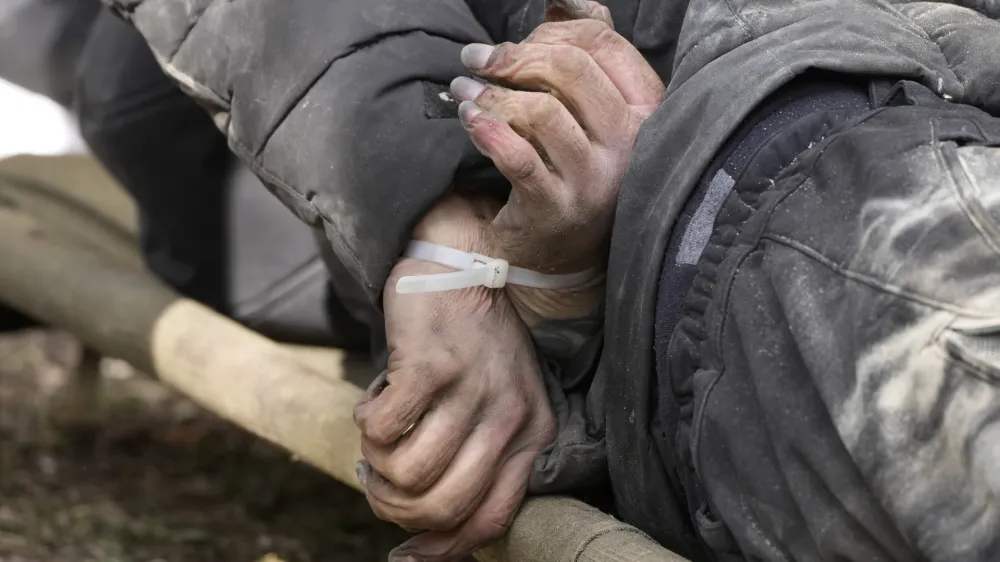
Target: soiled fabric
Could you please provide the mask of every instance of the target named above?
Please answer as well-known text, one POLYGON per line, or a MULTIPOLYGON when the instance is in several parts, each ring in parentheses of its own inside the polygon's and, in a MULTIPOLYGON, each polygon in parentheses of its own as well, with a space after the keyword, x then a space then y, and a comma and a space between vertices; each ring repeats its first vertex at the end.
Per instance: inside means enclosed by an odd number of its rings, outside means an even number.
POLYGON ((871 110, 873 106, 867 80, 854 79, 841 75, 811 73, 796 80, 773 95, 757 108, 726 143, 703 174, 677 221, 662 263, 655 314, 654 347, 657 374, 651 394, 654 413, 651 424, 653 437, 676 494, 671 505, 686 505, 687 510, 679 510, 674 521, 664 518, 657 526, 657 532, 664 536, 687 537, 685 542, 698 543, 698 533, 694 528, 704 504, 701 485, 690 466, 688 427, 680 423, 686 412, 681 411, 682 390, 689 386, 689 379, 674 376, 670 346, 676 326, 688 314, 687 301, 695 280, 699 278, 699 263, 708 245, 722 207, 749 168, 753 170, 785 166, 808 144, 818 141, 828 120, 845 121, 871 110), (785 137, 794 138, 796 143, 780 142, 785 137))
MULTIPOLYGON (((667 99, 642 129, 619 200, 611 250, 604 338, 549 380, 560 425, 560 443, 532 480, 533 491, 564 490, 575 482, 610 477, 618 515, 682 554, 771 560, 808 559, 839 553, 911 559, 926 525, 889 506, 892 493, 875 485, 880 459, 850 487, 830 491, 845 513, 885 517, 878 525, 862 521, 856 528, 898 531, 881 536, 878 551, 871 540, 831 547, 822 513, 801 514, 787 497, 820 492, 789 483, 791 472, 767 472, 770 449, 780 448, 783 435, 767 433, 761 415, 788 414, 777 425, 806 427, 812 408, 795 417, 783 402, 756 405, 752 394, 706 393, 717 385, 699 386, 713 359, 702 353, 688 367, 693 390, 677 427, 690 420, 691 441, 670 444, 679 457, 663 456, 652 427, 655 419, 654 321, 659 278, 670 235, 701 176, 724 144, 764 99, 809 70, 919 83, 934 95, 990 113, 1000 112, 1000 1, 968 0, 958 3, 867 0, 614 0, 609 3, 617 28, 640 48, 669 85, 667 99), (707 507, 690 525, 692 533, 679 533, 672 523, 691 519, 684 490, 678 489, 679 471, 690 471, 702 486, 707 507), (744 443, 753 450, 726 458, 725 453, 744 443), (885 513, 863 510, 874 497, 885 513)), ((407 0, 324 1, 318 0, 103 0, 139 29, 167 73, 209 111, 231 148, 292 211, 326 236, 323 250, 342 296, 361 305, 377 306, 382 287, 416 220, 454 183, 488 189, 504 187, 469 142, 443 89, 452 78, 465 73, 457 54, 466 42, 518 41, 542 20, 541 0, 446 0, 418 3, 407 0)), ((955 169, 972 169, 972 152, 963 152, 959 164, 920 169, 904 166, 876 119, 864 134, 880 138, 862 153, 839 156, 837 186, 863 191, 866 181, 893 174, 903 186, 914 186, 926 173, 943 180, 955 169), (867 172, 848 184, 849 161, 867 172), (899 167, 884 171, 878 163, 896 161, 899 167)), ((745 329, 761 339, 788 332, 787 325, 767 323, 767 313, 787 292, 767 293, 763 282, 731 305, 749 307, 738 315, 713 314, 713 322, 754 317, 745 329)), ((743 377, 780 370, 801 359, 791 343, 768 351, 762 343, 739 358, 743 369, 765 356, 773 361, 743 377)), ((965 143, 916 119, 890 124, 927 141, 965 143)), ((825 227, 828 240, 847 245, 846 231, 854 216, 825 227)), ((923 555, 944 560, 947 553, 933 550, 944 542, 918 547, 923 555)), ((805 265, 788 263, 791 292, 805 265)), ((856 464, 832 464, 830 470, 863 471, 860 452, 856 464)), ((810 371, 796 369, 786 386, 807 379, 810 371)), ((809 226, 823 224, 815 214, 797 213, 809 226)), ((819 435, 814 446, 794 455, 824 453, 819 435)), ((985 113, 977 113, 974 129, 988 131, 985 113)), ((979 340, 967 339, 965 349, 991 350, 979 340)), ((853 433, 846 432, 836 440, 847 450, 853 433)), ((838 382, 854 389, 857 379, 847 375, 838 382)), ((832 399, 822 407, 839 412, 840 401, 832 399)), ((677 325, 681 329, 695 314, 688 311, 677 325)), ((699 263, 713 255, 711 240, 699 263)))
MULTIPOLYGON (((544 20, 544 0, 446 0, 420 4, 407 0, 269 0, 250 2, 191 0, 105 1, 140 32, 165 73, 206 109, 230 148, 293 213, 317 232, 337 302, 380 335, 380 297, 386 277, 407 242, 413 225, 440 196, 456 184, 505 196, 510 186, 474 148, 457 117, 457 105, 448 94, 448 83, 464 72, 459 51, 470 42, 520 41, 544 20)), ((588 390, 601 345, 599 337, 572 361, 543 361, 547 388, 561 429, 556 443, 538 461, 528 489, 536 493, 574 491, 606 483, 608 473, 603 441, 592 437, 598 430, 588 415, 588 390)), ((665 78, 669 75, 685 4, 617 0, 609 3, 619 31, 634 42, 665 78)), ((204 192, 206 205, 214 204, 215 191, 204 192)))
MULTIPOLYGON (((226 134, 230 148, 259 175, 270 190, 306 222, 326 232, 330 258, 337 260, 348 276, 337 291, 378 305, 385 280, 407 241, 412 227, 439 197, 455 183, 482 189, 506 189, 505 183, 475 150, 457 118, 457 105, 446 92, 452 78, 466 73, 458 57, 462 46, 475 42, 520 41, 544 20, 544 0, 443 0, 419 4, 408 0, 355 0, 331 2, 315 0, 268 0, 253 2, 198 0, 109 0, 105 2, 142 32, 165 71, 210 112, 217 126, 226 134)), ((609 3, 619 30, 638 45, 662 72, 669 74, 685 4, 618 0, 609 3)))
POLYGON ((696 530, 716 560, 767 560, 990 561, 1000 557, 1000 486, 995 465, 1000 443, 1000 120, 973 108, 947 103, 919 85, 903 81, 892 91, 883 107, 856 117, 843 110, 813 115, 765 144, 736 183, 719 216, 687 299, 685 314, 668 342, 657 341, 660 365, 678 405, 673 432, 662 439, 679 449, 677 471, 697 486, 687 490, 696 530))
MULTIPOLYGON (((688 516, 681 471, 689 470, 703 487, 709 502, 705 517, 692 521, 697 541, 717 544, 709 551, 764 560, 822 559, 817 542, 829 532, 821 513, 798 511, 810 504, 772 503, 773 497, 758 494, 758 485, 787 497, 800 492, 785 481, 790 472, 748 472, 778 445, 778 438, 747 419, 753 409, 779 413, 791 412, 792 404, 769 402, 762 408, 750 394, 727 402, 715 402, 717 387, 687 371, 688 385, 674 391, 691 397, 679 407, 691 436, 671 436, 665 456, 653 429, 658 415, 650 395, 655 383, 654 327, 660 275, 670 235, 695 186, 721 147, 759 103, 810 68, 854 76, 912 79, 949 104, 968 104, 980 110, 973 129, 983 128, 988 113, 1000 114, 1000 23, 1000 2, 974 2, 967 7, 931 2, 906 3, 805 1, 731 2, 693 0, 689 5, 665 102, 643 127, 619 199, 610 259, 604 347, 592 390, 590 417, 601 421, 618 515, 692 558, 700 554, 668 523, 688 516), (747 443, 745 456, 725 457, 724 450, 747 443), (800 540, 805 547, 790 549, 790 540, 800 540), (694 410, 718 414, 695 417, 694 410)), ((856 139, 865 148, 841 157, 839 171, 855 190, 891 171, 905 186, 929 173, 946 182, 957 165, 915 171, 900 161, 893 170, 875 167, 894 156, 887 138, 932 134, 926 120, 917 113, 912 122, 889 134, 872 125, 872 142, 856 139)), ((767 312, 785 293, 767 294, 762 285, 726 303, 745 307, 746 329, 759 338, 777 337, 789 328, 765 322, 767 312)), ((748 362, 768 359, 759 372, 788 368, 801 358, 793 345, 770 350, 751 345, 740 359, 748 362)), ((854 486, 832 493, 850 515, 856 513, 857 493, 867 485, 860 478, 854 486)), ((805 226, 823 225, 831 243, 846 244, 818 214, 798 216, 805 226)), ((891 542, 877 559, 912 559, 902 540, 891 542)), ((726 314, 710 314, 711 330, 720 330, 726 314)), ((802 426, 809 418, 790 415, 780 423, 802 426)), ((713 340, 724 350, 735 344, 713 331, 713 340)), ((727 296, 725 283, 713 299, 700 301, 701 308, 727 296)), ((784 268, 793 290, 797 271, 784 268)), ((832 462, 830 466, 853 472, 851 465, 832 462)), ((817 455, 823 447, 819 440, 807 453, 817 455)), ((806 291, 799 291, 793 298, 816 299, 806 291)), ((687 367, 700 373, 704 358, 687 367)), ((840 384, 851 386, 856 379, 846 376, 840 384)), ((835 225, 847 229, 849 215, 835 225)), ((793 370, 803 380, 810 371, 793 370)), ((820 493, 821 485, 801 493, 820 493)), ((846 321, 836 329, 847 330, 851 323, 846 321)))

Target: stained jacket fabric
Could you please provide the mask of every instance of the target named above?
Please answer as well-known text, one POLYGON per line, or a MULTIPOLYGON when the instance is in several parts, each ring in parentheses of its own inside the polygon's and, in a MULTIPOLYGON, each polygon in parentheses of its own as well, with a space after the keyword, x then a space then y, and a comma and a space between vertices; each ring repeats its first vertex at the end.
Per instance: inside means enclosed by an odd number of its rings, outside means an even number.
MULTIPOLYGON (((542 18, 541 1, 442 0, 418 5, 405 0, 376 0, 363 2, 174 0, 104 0, 143 34, 167 73, 208 109, 232 148, 301 219, 325 232, 332 267, 341 267, 360 290, 359 300, 376 304, 388 272, 420 215, 454 183, 491 183, 487 165, 475 153, 454 116, 454 105, 441 93, 453 77, 464 73, 457 54, 465 43, 522 39, 542 18)), ((604 340, 559 379, 564 389, 590 387, 587 396, 566 392, 560 438, 575 431, 574 448, 590 451, 592 463, 577 467, 577 479, 590 479, 600 470, 609 470, 619 515, 681 552, 694 551, 661 523, 687 513, 675 500, 679 493, 652 437, 653 315, 661 262, 674 222, 703 171, 727 138, 760 101, 808 69, 916 81, 943 97, 997 114, 999 107, 1000 4, 995 0, 966 0, 962 6, 939 2, 889 2, 872 0, 622 0, 608 3, 618 30, 640 48, 668 84, 668 98, 642 129, 620 197, 610 259, 604 340)), ((735 539, 753 559, 780 560, 791 558, 764 532, 735 539)), ((729 511, 708 526, 725 530, 736 521, 729 511)), ((722 437, 739 440, 738 427, 722 437)), ((726 509, 739 509, 741 494, 726 509)), ((767 525, 782 526, 778 516, 767 525)))
MULTIPOLYGON (((930 2, 909 3, 804 1, 730 2, 691 0, 681 34, 667 99, 643 128, 619 200, 609 268, 605 346, 592 392, 601 393, 591 414, 603 421, 611 479, 620 516, 683 552, 684 537, 662 523, 678 518, 680 472, 691 471, 706 503, 693 506, 696 532, 717 558, 764 560, 956 560, 954 549, 969 545, 971 560, 988 560, 996 551, 986 538, 997 530, 991 516, 961 518, 986 534, 950 535, 962 528, 931 523, 955 514, 944 497, 971 491, 944 487, 921 496, 918 485, 937 469, 929 460, 925 472, 899 473, 910 461, 902 450, 880 455, 877 439, 858 447, 846 425, 826 426, 822 417, 840 414, 854 385, 863 385, 863 362, 876 359, 876 350, 857 347, 877 334, 857 325, 877 321, 860 313, 850 318, 834 304, 822 311, 832 318, 808 317, 819 299, 832 298, 843 307, 851 303, 853 286, 838 283, 854 275, 847 265, 871 252, 857 236, 854 210, 877 207, 878 200, 865 201, 864 187, 919 208, 919 196, 906 193, 925 182, 946 185, 967 166, 960 157, 945 166, 930 160, 922 169, 902 158, 891 139, 914 137, 914 143, 970 143, 991 147, 991 132, 964 138, 960 124, 947 131, 933 129, 939 114, 914 112, 912 122, 875 120, 840 149, 828 174, 816 180, 827 195, 826 206, 782 206, 786 237, 799 243, 808 231, 810 243, 829 238, 818 255, 842 273, 814 280, 800 278, 810 260, 758 261, 697 280, 684 325, 699 321, 694 351, 671 369, 681 400, 678 432, 670 436, 665 455, 653 431, 657 414, 648 394, 655 383, 653 347, 655 305, 662 261, 673 227, 691 192, 714 155, 754 107, 782 85, 812 68, 846 75, 911 79, 924 85, 946 105, 965 104, 996 115, 1000 112, 1000 3, 975 2, 966 7, 930 2), (903 506, 906 489, 892 489, 893 477, 899 486, 913 486, 912 504, 903 506), (839 359, 842 371, 823 370, 839 359), (676 503, 648 499, 674 498, 676 503)), ((978 284, 990 282, 988 253, 968 268, 951 265, 950 275, 969 282, 939 297, 946 306, 990 298, 978 284)), ((920 271, 898 270, 907 254, 876 255, 878 284, 892 288, 894 282, 914 283, 920 271)), ((924 352, 918 339, 894 349, 895 355, 924 352)), ((886 416, 861 425, 873 433, 880 424, 906 421, 886 416)), ((981 112, 964 126, 985 131, 988 116, 981 112)), ((970 469, 980 492, 991 490, 982 473, 970 469)), ((886 246, 913 242, 882 233, 886 246)), ((927 377, 963 371, 948 364, 927 377)), ((894 323, 898 335, 909 333, 905 318, 894 323)), ((997 185, 982 179, 975 185, 987 193, 997 185)), ((920 410, 914 408, 908 421, 920 427, 920 410)), ((990 339, 965 344, 992 349, 990 339)), ((974 233, 959 237, 966 244, 978 240, 974 233)), ((960 435, 971 446, 979 433, 960 435)), ((873 414, 867 400, 858 416, 873 414)), ((942 247, 963 243, 945 238, 942 247)))
POLYGON ((675 430, 665 439, 679 451, 679 473, 695 474, 691 506, 696 530, 717 560, 988 561, 1000 558, 1000 486, 992 460, 1000 449, 1000 251, 1000 120, 972 107, 950 103, 923 86, 903 81, 895 86, 877 109, 852 117, 840 110, 811 116, 763 145, 736 184, 718 216, 687 300, 687 313, 669 340, 664 369, 678 404, 675 430))
MULTIPOLYGON (((543 21, 544 0, 488 1, 441 0, 418 5, 408 0, 321 2, 313 0, 269 0, 261 2, 222 2, 182 0, 114 1, 104 2, 141 32, 166 74, 209 111, 231 148, 284 204, 326 239, 321 247, 337 298, 355 317, 376 328, 382 322, 377 310, 384 281, 408 238, 412 226, 433 203, 454 184, 504 193, 508 185, 475 150, 457 118, 457 104, 446 94, 450 80, 464 72, 459 54, 466 43, 521 40, 543 21)), ((557 443, 538 459, 529 489, 535 492, 559 492, 591 487, 607 480, 603 441, 590 437, 597 429, 587 417, 587 393, 601 343, 597 338, 577 360, 565 365, 543 360, 547 387, 561 429, 557 443)), ((621 33, 635 42, 661 72, 668 75, 684 6, 679 4, 618 0, 609 4, 621 33)))
MULTIPOLYGON (((483 184, 479 173, 487 164, 475 151, 456 118, 457 105, 445 95, 450 80, 465 72, 458 57, 462 47, 470 42, 520 41, 543 20, 543 0, 443 0, 417 5, 407 0, 320 2, 313 0, 272 0, 245 3, 204 0, 104 0, 142 32, 167 73, 210 111, 218 127, 226 133, 230 146, 302 220, 325 231, 332 252, 371 303, 378 303, 383 285, 415 222, 454 182, 483 184)), ((609 3, 623 32, 668 70, 681 19, 682 4, 623 0, 609 3)))

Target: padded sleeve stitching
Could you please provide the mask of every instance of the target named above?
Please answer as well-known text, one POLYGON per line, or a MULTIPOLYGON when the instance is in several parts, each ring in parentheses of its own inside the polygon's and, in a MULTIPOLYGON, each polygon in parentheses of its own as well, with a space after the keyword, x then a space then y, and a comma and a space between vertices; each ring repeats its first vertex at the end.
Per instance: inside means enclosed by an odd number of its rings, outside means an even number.
POLYGON ((168 56, 168 60, 173 60, 173 59, 184 45, 193 31, 201 21, 204 14, 212 7, 216 4, 218 0, 212 0, 195 16, 172 52, 168 56))
POLYGON ((316 74, 313 78, 303 83, 294 93, 270 125, 253 155, 255 159, 265 150, 271 139, 284 122, 304 98, 309 94, 312 89, 330 70, 335 63, 357 53, 390 39, 416 34, 421 34, 431 37, 435 37, 453 41, 453 39, 438 34, 430 33, 421 29, 405 29, 393 32, 381 34, 351 46, 348 51, 331 59, 316 74))

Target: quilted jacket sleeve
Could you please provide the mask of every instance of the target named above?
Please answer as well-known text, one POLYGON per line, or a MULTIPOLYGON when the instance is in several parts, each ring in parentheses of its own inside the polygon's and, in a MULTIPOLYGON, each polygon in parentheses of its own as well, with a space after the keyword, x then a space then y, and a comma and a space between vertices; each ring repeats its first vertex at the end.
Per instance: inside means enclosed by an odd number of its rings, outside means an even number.
POLYGON ((464 71, 459 59, 460 49, 469 42, 490 42, 490 38, 462 0, 415 2, 408 0, 255 0, 102 0, 105 4, 134 25, 147 40, 165 71, 208 110, 234 150, 277 196, 305 222, 325 231, 332 252, 364 290, 370 302, 379 303, 382 287, 415 222, 452 184, 457 173, 484 165, 455 116, 457 106, 446 94, 449 81, 464 71))

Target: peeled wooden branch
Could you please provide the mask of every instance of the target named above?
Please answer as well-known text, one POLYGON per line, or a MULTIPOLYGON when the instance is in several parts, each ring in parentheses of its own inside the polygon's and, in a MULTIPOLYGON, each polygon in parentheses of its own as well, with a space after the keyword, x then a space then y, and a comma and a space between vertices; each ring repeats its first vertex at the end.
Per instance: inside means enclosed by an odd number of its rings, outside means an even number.
MULTIPOLYGON (((148 371, 213 412, 278 445, 344 483, 359 489, 353 465, 360 457, 359 434, 352 420, 352 406, 362 390, 342 380, 341 373, 319 373, 292 351, 192 301, 181 298, 129 260, 102 251, 89 242, 101 236, 70 237, 56 228, 48 228, 6 197, 0 177, 0 300, 27 314, 76 334, 89 347, 148 371)), ((563 498, 530 499, 519 514, 508 537, 479 554, 480 559, 498 561, 562 561, 605 562, 627 560, 678 562, 682 561, 634 529, 576 501, 563 498)), ((106 228, 99 222, 80 221, 78 228, 106 228)))
POLYGON ((285 448, 343 482, 357 486, 353 463, 360 457, 359 436, 353 425, 352 408, 361 390, 346 382, 314 372, 280 345, 221 316, 199 304, 176 296, 171 290, 145 272, 117 264, 113 259, 43 229, 29 216, 9 208, 0 209, 0 299, 23 312, 70 331, 89 346, 109 356, 121 358, 159 378, 208 409, 285 448))

